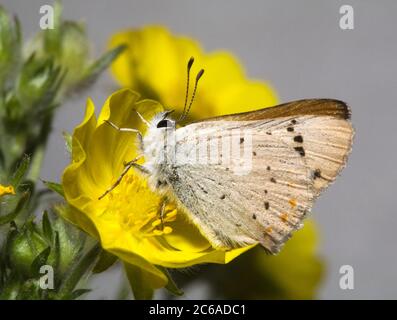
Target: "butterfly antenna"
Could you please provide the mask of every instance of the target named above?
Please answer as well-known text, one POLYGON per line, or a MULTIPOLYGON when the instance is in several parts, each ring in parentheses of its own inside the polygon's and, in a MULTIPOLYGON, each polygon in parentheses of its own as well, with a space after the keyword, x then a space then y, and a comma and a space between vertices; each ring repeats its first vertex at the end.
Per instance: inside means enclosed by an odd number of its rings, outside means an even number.
POLYGON ((177 120, 179 121, 183 118, 186 110, 188 99, 189 90, 190 78, 190 71, 192 66, 194 62, 194 58, 192 57, 191 57, 188 62, 187 67, 187 81, 186 90, 184 106, 183 111, 179 119, 177 120))
POLYGON ((186 118, 189 112, 194 101, 198 85, 198 83, 200 79, 204 73, 204 69, 201 69, 198 73, 196 77, 195 85, 194 88, 190 102, 186 112, 184 113, 184 117, 181 119, 184 120, 186 118))

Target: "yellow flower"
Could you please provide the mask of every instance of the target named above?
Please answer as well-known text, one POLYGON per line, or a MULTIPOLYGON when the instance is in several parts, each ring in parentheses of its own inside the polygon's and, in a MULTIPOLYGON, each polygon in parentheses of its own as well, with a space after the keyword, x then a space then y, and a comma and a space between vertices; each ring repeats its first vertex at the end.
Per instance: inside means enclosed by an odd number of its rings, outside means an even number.
POLYGON ((287 242, 280 253, 273 256, 265 255, 259 246, 242 255, 229 264, 227 268, 222 268, 214 266, 210 269, 209 279, 216 279, 216 282, 212 281, 215 291, 224 298, 229 299, 314 299, 319 286, 320 281, 324 273, 324 266, 317 253, 318 248, 317 241, 317 229, 313 221, 310 220, 305 222, 305 227, 295 233, 292 239, 287 242), (244 281, 236 282, 229 281, 238 277, 244 273, 244 281))
POLYGON ((101 242, 102 247, 129 264, 137 266, 144 272, 147 284, 153 288, 164 287, 167 283, 167 276, 155 265, 172 268, 180 268, 202 263, 227 263, 250 247, 227 251, 215 250, 193 225, 171 204, 166 207, 163 227, 159 218, 162 197, 148 189, 147 182, 132 170, 126 175, 119 186, 101 200, 97 199, 116 181, 123 169, 123 163, 137 157, 137 139, 134 133, 121 133, 104 123, 107 119, 121 126, 139 129, 144 135, 146 128, 137 116, 136 110, 148 121, 158 112, 163 111, 162 105, 152 100, 139 100, 139 95, 127 88, 111 95, 104 105, 97 120, 92 101, 88 99, 85 120, 75 128, 72 141, 72 163, 65 169, 62 179, 65 197, 70 206, 69 210, 61 211, 64 217, 81 228, 101 242))
POLYGON ((186 72, 187 63, 190 57, 194 57, 195 61, 192 70, 192 80, 200 69, 205 69, 205 73, 200 82, 194 105, 191 110, 190 117, 194 119, 253 110, 277 104, 276 94, 270 86, 262 81, 253 81, 246 78, 244 71, 235 57, 226 51, 219 51, 205 54, 197 42, 185 37, 178 37, 170 34, 168 30, 159 26, 149 26, 141 29, 123 31, 114 35, 110 41, 110 46, 115 47, 122 44, 127 45, 127 49, 116 59, 112 66, 113 75, 123 87, 129 87, 143 94, 144 98, 151 98, 160 101, 164 106, 181 111, 185 100, 186 72))
POLYGON ((14 186, 4 186, 0 184, 0 197, 4 195, 15 195, 15 191, 13 187, 14 186))

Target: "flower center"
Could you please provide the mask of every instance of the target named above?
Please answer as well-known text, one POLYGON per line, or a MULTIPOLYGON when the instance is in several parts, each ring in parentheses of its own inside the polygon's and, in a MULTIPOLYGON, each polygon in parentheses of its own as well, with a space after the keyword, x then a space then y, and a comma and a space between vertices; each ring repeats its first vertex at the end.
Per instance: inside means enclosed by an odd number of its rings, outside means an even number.
POLYGON ((165 234, 169 234, 174 230, 168 224, 176 220, 177 211, 174 205, 163 205, 163 198, 152 192, 144 179, 131 172, 126 175, 118 186, 107 195, 108 201, 105 212, 110 213, 113 217, 117 216, 120 224, 126 231, 137 235, 146 237, 155 236, 160 236, 165 234))

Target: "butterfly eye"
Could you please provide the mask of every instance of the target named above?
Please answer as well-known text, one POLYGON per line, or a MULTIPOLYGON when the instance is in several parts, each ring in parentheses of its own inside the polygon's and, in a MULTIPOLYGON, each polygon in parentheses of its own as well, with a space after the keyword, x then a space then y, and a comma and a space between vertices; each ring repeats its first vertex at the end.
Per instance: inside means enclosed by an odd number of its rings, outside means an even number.
POLYGON ((164 119, 160 121, 159 121, 157 125, 157 128, 164 128, 171 127, 171 122, 169 120, 165 119, 164 119))

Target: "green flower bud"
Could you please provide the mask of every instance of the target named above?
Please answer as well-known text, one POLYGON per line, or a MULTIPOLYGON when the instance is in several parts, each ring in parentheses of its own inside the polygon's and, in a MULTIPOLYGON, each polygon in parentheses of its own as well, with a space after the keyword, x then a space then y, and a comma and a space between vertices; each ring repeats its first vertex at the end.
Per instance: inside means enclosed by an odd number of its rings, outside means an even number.
POLYGON ((66 70, 67 72, 65 79, 65 85, 69 86, 75 84, 82 79, 89 64, 89 42, 83 25, 73 22, 63 22, 62 29, 61 52, 60 52, 57 60, 62 69, 66 70))
POLYGON ((23 277, 27 278, 31 278, 36 276, 32 274, 32 265, 37 256, 44 250, 48 247, 46 242, 39 233, 31 228, 24 228, 21 232, 17 232, 13 239, 10 239, 9 248, 9 261, 11 269, 16 271, 23 277))
POLYGON ((54 66, 54 63, 50 60, 41 60, 32 55, 24 64, 19 73, 16 83, 16 89, 18 100, 21 104, 23 109, 31 113, 31 107, 39 107, 46 106, 49 101, 51 103, 55 95, 60 79, 60 69, 54 66))
POLYGON ((39 254, 49 247, 51 248, 46 263, 57 269, 58 274, 64 274, 73 263, 81 255, 85 242, 85 238, 83 234, 67 225, 60 219, 50 220, 46 212, 43 216, 43 226, 40 231, 36 225, 32 223, 14 236, 10 243, 10 265, 14 267, 25 276, 36 277, 32 272, 32 264, 39 254))
POLYGON ((66 72, 66 75, 63 84, 64 90, 78 83, 85 75, 90 63, 89 56, 89 41, 85 31, 84 25, 80 23, 68 21, 62 21, 61 16, 62 9, 60 3, 56 1, 54 8, 54 29, 47 29, 40 32, 33 40, 30 44, 27 50, 28 55, 34 53, 39 58, 44 60, 53 59, 56 65, 66 72))
POLYGON ((102 55, 101 57, 95 60, 90 57, 90 43, 86 33, 84 24, 71 21, 62 21, 61 16, 61 4, 57 1, 54 6, 54 28, 41 31, 30 43, 25 51, 29 55, 34 54, 36 58, 46 61, 50 60, 54 62, 54 66, 60 69, 64 77, 62 77, 62 84, 59 88, 57 96, 60 97, 64 94, 73 91, 78 91, 86 88, 92 84, 97 78, 112 62, 124 49, 123 45, 116 47, 102 55))
POLYGON ((19 25, 18 20, 12 20, 3 8, 0 5, 0 89, 5 87, 7 78, 17 66, 20 56, 20 42, 21 38, 19 25))

